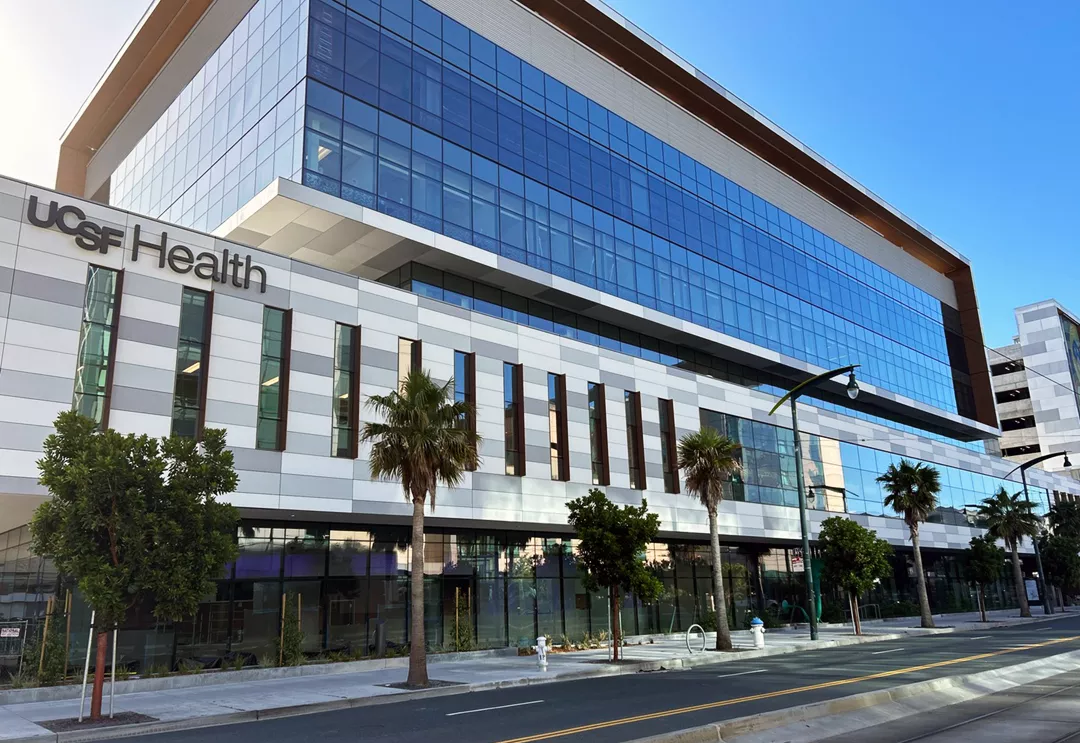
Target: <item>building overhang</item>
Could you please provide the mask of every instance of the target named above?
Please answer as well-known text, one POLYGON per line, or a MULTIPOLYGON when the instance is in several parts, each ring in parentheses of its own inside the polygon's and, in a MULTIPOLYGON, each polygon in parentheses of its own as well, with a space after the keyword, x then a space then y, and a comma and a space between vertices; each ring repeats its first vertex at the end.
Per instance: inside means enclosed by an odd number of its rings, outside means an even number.
MULTIPOLYGON (((375 280, 411 261, 455 273, 592 317, 600 321, 710 353, 725 360, 796 383, 827 370, 805 362, 570 281, 286 179, 278 178, 215 230, 215 235, 331 269, 375 280)), ((821 387, 824 397, 845 406, 962 440, 990 439, 1000 435, 996 428, 953 414, 866 383, 860 383, 862 392, 854 404, 847 399, 844 378, 821 387)))

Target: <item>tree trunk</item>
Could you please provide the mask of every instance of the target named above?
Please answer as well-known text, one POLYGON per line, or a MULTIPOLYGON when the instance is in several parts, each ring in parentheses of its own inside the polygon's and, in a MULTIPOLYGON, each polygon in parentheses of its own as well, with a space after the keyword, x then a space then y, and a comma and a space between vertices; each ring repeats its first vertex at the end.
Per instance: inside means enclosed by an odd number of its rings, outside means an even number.
POLYGON ((728 619, 723 579, 721 556, 718 535, 717 517, 715 509, 710 509, 709 516, 710 546, 712 551, 713 569, 713 600, 716 619, 716 651, 733 649, 728 619))
POLYGON ((1010 544, 1014 579, 1020 607, 1020 617, 1031 618, 1030 609, 1026 594, 1026 590, 1023 578, 1021 565, 1018 553, 1018 543, 1015 541, 1010 544))
POLYGON ((107 651, 108 635, 107 631, 99 630, 96 639, 96 651, 94 677, 91 702, 90 719, 97 720, 101 718, 101 713, 107 651))
POLYGON ((986 614, 984 591, 983 585, 981 583, 977 585, 977 595, 981 617, 981 621, 985 623, 988 621, 986 614))
POLYGON ((620 653, 621 641, 621 603, 618 587, 609 588, 609 598, 611 607, 612 623, 612 635, 611 639, 613 653, 612 658, 614 662, 618 662, 620 653))
POLYGON ((411 611, 410 634, 410 657, 407 684, 414 687, 426 687, 429 683, 426 658, 426 645, 424 621, 424 505, 422 500, 414 497, 413 502, 412 531, 412 553, 410 583, 410 607, 411 611))
POLYGON ((934 624, 928 599, 925 575, 922 561, 918 531, 918 527, 911 527, 910 533, 913 546, 921 620, 921 627, 926 628, 934 628, 934 624))
POLYGON ((856 635, 862 635, 861 626, 861 621, 859 615, 859 609, 858 596, 853 592, 849 592, 853 623, 856 635))

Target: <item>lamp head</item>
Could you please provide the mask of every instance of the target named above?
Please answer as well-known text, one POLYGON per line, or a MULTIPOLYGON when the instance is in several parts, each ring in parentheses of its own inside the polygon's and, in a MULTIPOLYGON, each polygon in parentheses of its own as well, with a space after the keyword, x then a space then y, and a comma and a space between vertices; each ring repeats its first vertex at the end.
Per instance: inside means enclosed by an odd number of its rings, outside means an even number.
POLYGON ((846 388, 847 395, 851 400, 855 400, 859 396, 860 389, 857 383, 854 370, 849 373, 849 379, 846 388))
POLYGON ((1067 453, 1066 453, 1064 458, 1064 462, 1063 463, 1064 467, 1068 468, 1072 466, 1067 453))

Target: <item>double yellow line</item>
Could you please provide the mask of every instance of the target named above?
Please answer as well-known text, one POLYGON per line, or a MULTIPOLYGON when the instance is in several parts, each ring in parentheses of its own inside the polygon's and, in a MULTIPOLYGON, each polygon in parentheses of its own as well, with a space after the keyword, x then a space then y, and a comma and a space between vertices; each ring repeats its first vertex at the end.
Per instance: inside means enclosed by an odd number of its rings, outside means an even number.
POLYGON ((739 704, 884 678, 994 657, 1010 653, 1074 641, 1078 637, 1067 637, 985 653, 855 677, 714 702, 665 710, 648 714, 622 718, 501 741, 498 743, 532 743, 607 728, 739 704))

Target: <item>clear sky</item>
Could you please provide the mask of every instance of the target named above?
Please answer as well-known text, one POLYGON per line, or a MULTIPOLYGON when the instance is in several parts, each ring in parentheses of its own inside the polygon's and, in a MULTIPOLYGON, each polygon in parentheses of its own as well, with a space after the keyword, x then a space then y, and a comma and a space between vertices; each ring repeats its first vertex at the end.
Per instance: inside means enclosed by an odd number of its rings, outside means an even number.
MULTIPOLYGON (((1041 3, 911 0, 608 0, 618 10, 757 109, 973 261, 987 345, 1007 344, 1015 331, 1011 308, 1051 297, 1080 313, 1080 185, 1080 152, 1075 135, 1080 128, 1080 3, 1058 0, 1041 3)), ((0 0, 0 99, 6 103, 0 121, 0 173, 47 185, 53 184, 59 137, 147 4, 145 0, 0 0)))

